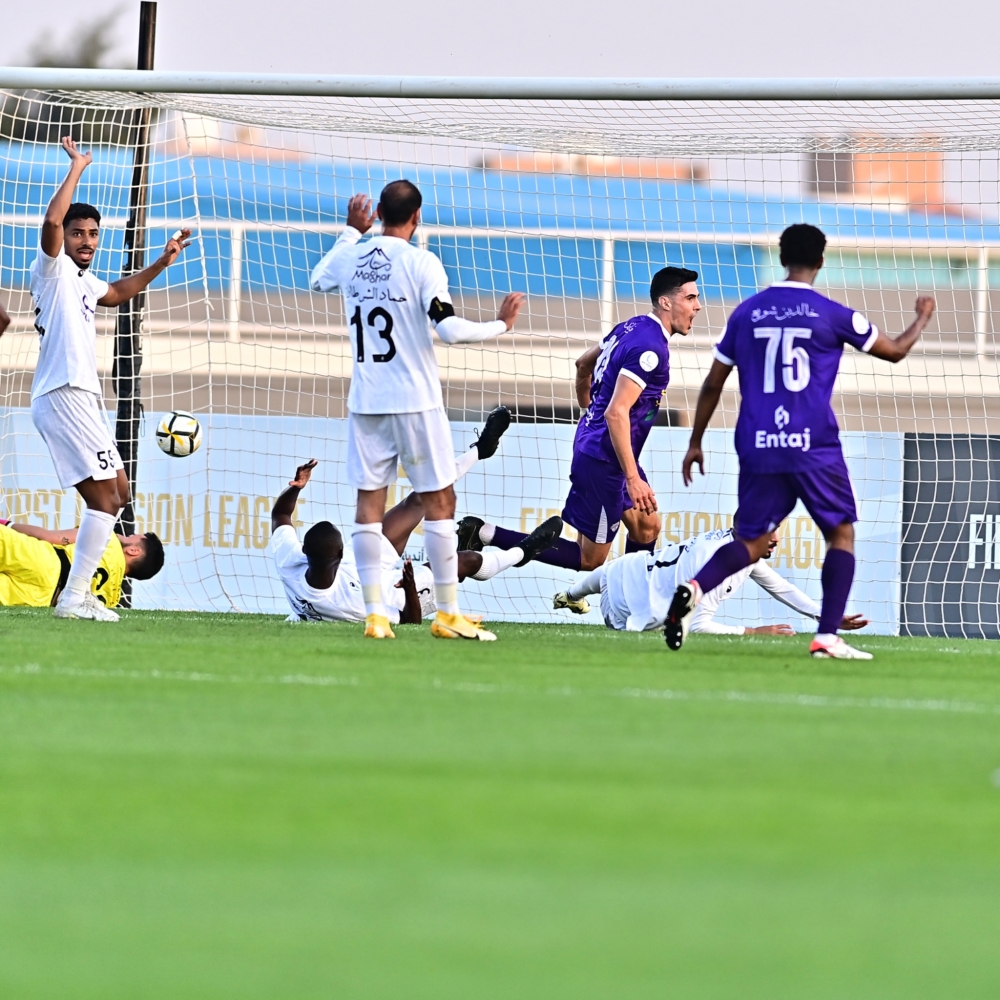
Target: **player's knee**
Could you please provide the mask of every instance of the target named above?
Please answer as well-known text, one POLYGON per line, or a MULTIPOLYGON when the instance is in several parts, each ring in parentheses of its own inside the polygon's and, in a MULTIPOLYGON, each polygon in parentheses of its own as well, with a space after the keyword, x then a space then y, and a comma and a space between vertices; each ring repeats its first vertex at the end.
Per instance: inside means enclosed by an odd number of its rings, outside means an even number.
POLYGON ((826 537, 829 548, 841 548, 849 550, 853 550, 855 536, 854 525, 849 522, 844 522, 833 529, 826 537))
POLYGON ((606 560, 606 554, 597 554, 581 553, 580 571, 585 572, 593 571, 603 565, 606 560))

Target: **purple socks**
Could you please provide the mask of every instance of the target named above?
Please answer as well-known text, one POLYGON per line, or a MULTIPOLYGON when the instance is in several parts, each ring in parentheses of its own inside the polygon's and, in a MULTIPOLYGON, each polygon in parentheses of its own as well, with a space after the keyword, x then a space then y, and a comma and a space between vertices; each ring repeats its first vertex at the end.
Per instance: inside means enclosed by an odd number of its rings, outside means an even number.
MULTIPOLYGON (((561 538, 554 545, 536 557, 536 561, 546 564, 576 571, 580 571, 581 561, 581 551, 577 542, 561 538)), ((522 540, 528 536, 524 533, 518 532, 497 526, 492 540, 490 544, 504 550, 519 546, 522 540)))
POLYGON ((646 543, 640 543, 633 541, 630 537, 626 539, 625 554, 642 551, 652 552, 655 551, 656 540, 646 543))
POLYGON ((822 569, 821 578, 823 595, 819 623, 817 633, 836 634, 840 626, 846 607, 855 571, 855 558, 853 554, 842 549, 832 548, 827 552, 822 569))
POLYGON ((746 568, 750 563, 750 555, 746 546, 738 540, 734 540, 718 549, 710 559, 694 577, 700 587, 703 594, 709 593, 721 584, 730 576, 746 568))

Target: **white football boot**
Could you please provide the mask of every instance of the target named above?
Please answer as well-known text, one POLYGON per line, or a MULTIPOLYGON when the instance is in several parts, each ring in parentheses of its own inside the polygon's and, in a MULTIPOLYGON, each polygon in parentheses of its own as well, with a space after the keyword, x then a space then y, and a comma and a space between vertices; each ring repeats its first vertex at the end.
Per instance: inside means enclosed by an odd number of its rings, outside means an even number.
POLYGON ((873 660, 872 654, 850 646, 838 635, 823 635, 817 634, 812 640, 810 651, 811 657, 824 658, 864 660, 873 660))
POLYGON ((116 622, 120 620, 120 616, 112 610, 104 606, 89 590, 81 600, 72 604, 63 600, 66 593, 62 594, 53 611, 53 617, 67 619, 83 619, 106 622, 116 622))
POLYGON ((578 615, 587 614, 592 609, 586 598, 575 599, 571 599, 565 591, 554 594, 553 601, 553 609, 567 609, 578 615))

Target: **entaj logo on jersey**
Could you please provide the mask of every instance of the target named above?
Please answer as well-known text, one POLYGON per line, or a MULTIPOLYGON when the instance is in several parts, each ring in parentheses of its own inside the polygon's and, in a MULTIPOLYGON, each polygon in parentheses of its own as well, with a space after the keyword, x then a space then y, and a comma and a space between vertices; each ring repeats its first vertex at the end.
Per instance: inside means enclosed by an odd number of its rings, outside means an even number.
POLYGON ((391 274, 392 262, 382 249, 377 247, 360 258, 353 278, 370 283, 380 283, 388 281, 391 274))
POLYGON ((770 448, 788 448, 799 449, 806 453, 810 448, 810 428, 805 428, 802 433, 787 434, 784 430, 790 422, 791 416, 783 405, 779 405, 774 412, 774 420, 779 433, 768 433, 763 430, 757 430, 755 437, 755 447, 759 449, 770 448))

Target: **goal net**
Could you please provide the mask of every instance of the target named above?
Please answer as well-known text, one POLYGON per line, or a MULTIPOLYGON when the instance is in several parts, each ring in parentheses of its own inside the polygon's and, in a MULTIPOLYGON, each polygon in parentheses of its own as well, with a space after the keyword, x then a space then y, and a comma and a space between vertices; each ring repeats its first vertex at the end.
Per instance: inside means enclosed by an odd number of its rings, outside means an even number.
MULTIPOLYGON (((1000 107, 987 101, 559 101, 245 97, 77 92, 5 92, 0 117, 0 284, 14 324, 0 341, 0 482, 4 515, 48 527, 76 524, 76 499, 60 489, 27 407, 38 345, 27 281, 43 211, 67 167, 58 139, 68 133, 95 155, 77 194, 105 215, 95 272, 112 279, 121 272, 136 143, 147 166, 145 243, 150 261, 177 227, 190 226, 197 240, 152 287, 142 306, 141 329, 130 358, 115 359, 116 314, 98 312, 98 355, 111 420, 121 371, 140 366, 134 513, 138 531, 156 531, 167 547, 165 571, 134 589, 135 607, 281 613, 288 611, 268 556, 270 506, 302 460, 321 462, 295 514, 300 531, 320 518, 350 526, 354 502, 345 477, 345 404, 352 365, 342 299, 309 291, 309 274, 344 225, 347 199, 357 191, 376 197, 386 181, 407 176, 422 188, 424 223, 415 238, 444 261, 460 316, 491 320, 504 292, 525 291, 528 305, 513 333, 475 346, 437 348, 456 453, 470 447, 486 413, 503 402, 516 418, 496 457, 479 464, 458 484, 459 512, 525 531, 563 507, 577 410, 573 361, 622 319, 647 312, 650 275, 668 263, 697 269, 704 307, 690 336, 671 339, 671 384, 642 458, 663 515, 663 543, 733 522, 737 466, 731 438, 739 401, 733 376, 706 441, 707 475, 685 490, 679 470, 697 393, 730 309, 780 275, 776 243, 783 227, 803 220, 823 227, 830 245, 818 287, 894 335, 909 324, 918 292, 937 297, 936 319, 908 360, 893 367, 847 349, 834 399, 859 505, 858 572, 850 609, 868 615, 879 632, 997 637, 1000 566, 1000 391, 993 314, 1000 274, 1000 107), (165 456, 154 443, 156 420, 170 410, 192 410, 204 425, 204 444, 190 459, 165 456), (148 108, 148 133, 136 126, 148 108)), ((550 599, 569 574, 536 563, 463 588, 463 606, 493 619, 556 620, 550 599)), ((824 542, 801 507, 787 520, 772 565, 816 598, 824 542)), ((748 583, 717 615, 724 624, 806 623, 748 583)), ((424 539, 417 529, 407 552, 421 559, 424 539)), ((396 502, 410 489, 402 477, 389 496, 396 502)))

